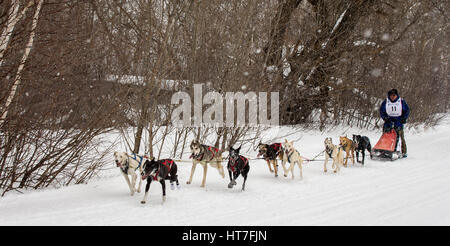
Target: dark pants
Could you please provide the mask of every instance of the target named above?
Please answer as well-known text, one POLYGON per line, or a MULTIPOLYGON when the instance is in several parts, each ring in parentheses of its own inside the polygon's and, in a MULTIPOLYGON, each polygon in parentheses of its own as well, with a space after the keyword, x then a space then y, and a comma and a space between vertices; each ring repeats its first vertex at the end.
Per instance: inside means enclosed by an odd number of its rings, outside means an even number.
POLYGON ((396 130, 397 134, 397 138, 396 145, 397 146, 399 138, 400 136, 401 140, 401 150, 402 154, 406 154, 407 152, 407 148, 404 136, 404 132, 403 127, 402 129, 396 130))

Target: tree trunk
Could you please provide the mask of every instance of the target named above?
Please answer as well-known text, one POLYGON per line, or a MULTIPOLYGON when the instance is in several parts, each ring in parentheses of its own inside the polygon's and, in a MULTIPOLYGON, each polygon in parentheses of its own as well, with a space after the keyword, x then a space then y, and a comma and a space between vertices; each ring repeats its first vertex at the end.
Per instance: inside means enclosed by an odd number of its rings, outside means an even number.
POLYGON ((26 46, 25 51, 20 64, 12 87, 9 95, 6 101, 0 120, 0 126, 2 126, 3 125, 8 113, 9 107, 16 94, 17 90, 17 87, 20 85, 22 72, 31 50, 34 40, 35 32, 42 4, 45 0, 41 0, 38 4, 37 8, 33 17, 32 26, 30 36, 28 42, 26 46))

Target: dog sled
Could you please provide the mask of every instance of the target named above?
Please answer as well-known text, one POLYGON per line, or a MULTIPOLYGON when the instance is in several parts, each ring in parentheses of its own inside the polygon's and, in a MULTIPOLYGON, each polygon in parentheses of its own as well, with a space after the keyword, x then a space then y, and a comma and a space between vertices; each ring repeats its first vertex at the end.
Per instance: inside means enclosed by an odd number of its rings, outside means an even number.
POLYGON ((371 159, 376 160, 388 161, 387 160, 393 161, 399 159, 403 157, 402 153, 400 151, 396 151, 397 134, 395 130, 391 128, 391 131, 383 133, 383 134, 377 143, 372 149, 370 153, 370 155, 371 159))

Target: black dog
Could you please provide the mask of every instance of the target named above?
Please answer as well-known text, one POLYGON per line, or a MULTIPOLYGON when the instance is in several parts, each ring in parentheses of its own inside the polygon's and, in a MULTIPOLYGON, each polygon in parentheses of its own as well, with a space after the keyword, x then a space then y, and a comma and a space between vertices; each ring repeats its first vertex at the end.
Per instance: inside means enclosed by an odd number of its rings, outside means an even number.
POLYGON ((146 185, 144 199, 140 202, 145 205, 150 185, 152 181, 158 181, 162 184, 163 199, 163 203, 166 197, 165 180, 169 179, 171 184, 171 188, 173 191, 174 187, 173 182, 176 182, 178 189, 179 185, 177 174, 177 165, 173 160, 169 159, 164 159, 156 161, 152 157, 152 160, 146 160, 143 166, 143 171, 141 174, 143 180, 147 179, 147 183, 146 185))
POLYGON ((367 149, 371 154, 371 146, 369 138, 365 136, 357 135, 353 135, 353 141, 355 144, 356 158, 357 162, 362 163, 362 165, 364 165, 365 155, 365 150, 367 149), (362 162, 361 162, 358 160, 359 156, 359 152, 363 153, 362 154, 362 162))
POLYGON ((227 166, 230 179, 230 183, 228 184, 228 188, 233 188, 233 186, 237 184, 236 181, 237 177, 241 174, 243 175, 244 181, 242 186, 242 190, 245 190, 245 185, 250 167, 248 159, 238 154, 241 148, 240 146, 238 149, 232 149, 234 148, 230 147, 229 154, 229 159, 228 164, 227 166))

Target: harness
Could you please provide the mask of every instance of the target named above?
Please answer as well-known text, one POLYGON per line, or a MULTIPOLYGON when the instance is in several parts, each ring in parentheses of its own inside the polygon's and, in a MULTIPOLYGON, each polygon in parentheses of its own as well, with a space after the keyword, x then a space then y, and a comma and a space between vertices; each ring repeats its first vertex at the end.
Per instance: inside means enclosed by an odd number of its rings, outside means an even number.
POLYGON ((328 155, 328 156, 332 157, 332 155, 333 149, 330 149, 327 145, 325 150, 328 155))
MULTIPOLYGON (((159 164, 159 168, 156 172, 153 178, 153 180, 155 180, 156 181, 160 171, 161 170, 161 165, 162 165, 166 166, 168 169, 166 176, 169 174, 174 162, 173 160, 169 159, 165 159, 163 163, 160 165, 159 164)), ((161 177, 164 179, 165 179, 165 177, 161 177)))
MULTIPOLYGON (((141 166, 142 162, 144 158, 144 157, 137 155, 134 153, 133 152, 133 157, 131 157, 131 158, 139 163, 135 170, 135 171, 139 169, 141 166), (137 159, 139 158, 140 160, 137 159)), ((130 156, 128 154, 127 160, 124 166, 121 166, 121 169, 124 174, 126 174, 128 173, 129 165, 129 160, 130 156)))
POLYGON ((139 163, 137 168, 134 170, 137 170, 141 165, 144 158, 144 157, 136 155, 134 152, 133 155, 132 159, 136 160, 137 161, 138 161, 138 163, 139 163), (140 158, 139 162, 137 159, 139 157, 140 158))
MULTIPOLYGON (((230 165, 231 169, 234 174, 235 170, 235 166, 236 167, 238 163, 238 159, 240 158, 244 163, 244 165, 241 170, 248 164, 248 159, 244 157, 239 155, 239 158, 234 159, 233 161, 233 165, 230 165)), ((231 158, 230 160, 232 160, 231 158)))
POLYGON ((282 149, 282 144, 280 143, 274 143, 270 145, 269 146, 264 156, 266 158, 276 158, 276 157, 282 149))
MULTIPOLYGON (((208 150, 212 153, 213 156, 212 157, 209 161, 213 160, 215 158, 215 154, 217 154, 219 150, 218 149, 211 146, 208 146, 208 150)), ((193 158, 199 161, 201 161, 202 160, 205 153, 202 153, 200 156, 196 155, 191 155, 193 158)))
MULTIPOLYGON (((288 162, 291 163, 291 159, 290 159, 294 152, 293 150, 289 155, 288 149, 287 151, 287 148, 285 152, 288 156, 288 162)), ((296 150, 294 151, 298 153, 298 151, 296 150)))
POLYGON ((273 147, 276 152, 277 155, 279 152, 282 148, 282 147, 281 143, 276 143, 272 144, 273 147))
POLYGON ((212 152, 213 156, 210 160, 210 161, 214 159, 215 155, 214 151, 215 152, 218 153, 218 149, 211 147, 213 146, 209 146, 208 149, 208 150, 212 152), (213 148, 213 150, 211 149, 213 148))

